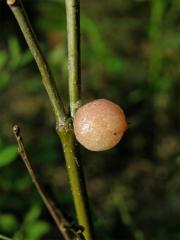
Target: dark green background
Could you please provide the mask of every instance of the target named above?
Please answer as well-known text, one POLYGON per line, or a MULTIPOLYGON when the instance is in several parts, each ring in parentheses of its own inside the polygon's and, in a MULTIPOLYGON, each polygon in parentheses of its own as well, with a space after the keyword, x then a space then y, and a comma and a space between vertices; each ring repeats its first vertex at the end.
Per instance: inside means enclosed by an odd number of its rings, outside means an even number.
MULTIPOLYGON (((96 98, 107 98, 119 104, 126 112, 129 124, 129 129, 124 137, 117 147, 107 152, 90 152, 81 147, 83 162, 96 232, 99 240, 180 240, 180 140, 179 136, 180 124, 180 35, 180 0, 174 0, 108 0, 104 1, 84 0, 81 4, 82 96, 84 103, 96 98)), ((35 190, 24 166, 17 154, 17 149, 11 128, 16 123, 20 125, 29 157, 41 180, 49 193, 67 215, 75 221, 75 216, 61 147, 55 132, 55 126, 54 119, 46 93, 41 83, 40 75, 14 18, 6 6, 4 1, 0 1, 0 233, 18 240, 50 240, 61 239, 56 227, 35 190)), ((66 22, 64 1, 36 0, 28 0, 24 3, 43 50, 51 67, 61 94, 66 105, 68 98, 66 32, 66 22)))

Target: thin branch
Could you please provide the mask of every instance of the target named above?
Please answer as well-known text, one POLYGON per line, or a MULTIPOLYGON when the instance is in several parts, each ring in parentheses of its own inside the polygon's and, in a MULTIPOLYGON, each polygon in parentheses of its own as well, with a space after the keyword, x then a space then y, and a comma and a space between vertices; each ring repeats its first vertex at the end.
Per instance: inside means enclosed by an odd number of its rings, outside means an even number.
POLYGON ((63 103, 61 99, 57 89, 56 84, 50 70, 47 62, 40 48, 39 44, 31 26, 31 25, 21 0, 7 0, 7 4, 8 4, 16 19, 20 27, 26 41, 36 62, 40 72, 42 79, 42 81, 45 87, 47 92, 55 114, 57 124, 60 125, 64 125, 66 121, 66 115, 63 103))
POLYGON ((162 0, 154 0, 150 2, 151 10, 151 15, 149 29, 150 48, 149 57, 149 73, 148 71, 149 77, 149 83, 152 85, 159 80, 160 75, 163 63, 164 46, 161 44, 163 37, 163 28, 164 14, 166 7, 166 1, 162 0))
MULTIPOLYGON (((83 225, 85 229, 84 235, 87 240, 95 240, 94 231, 91 217, 90 213, 89 204, 85 182, 82 166, 80 160, 77 156, 79 155, 78 152, 79 150, 74 135, 73 130, 69 127, 67 130, 59 128, 57 128, 57 132, 60 137, 63 147, 71 188, 72 193, 75 206, 76 213, 79 224, 83 225)), ((69 84, 69 89, 70 107, 71 117, 73 118, 76 111, 81 104, 81 82, 80 59, 80 0, 66 0, 66 2, 67 33, 68 49, 68 72, 69 76, 68 80, 69 84)))
POLYGON ((73 118, 76 111, 80 105, 81 93, 81 81, 80 60, 80 0, 66 0, 66 5, 67 25, 67 29, 68 51, 68 63, 69 83, 69 87, 70 107, 71 115, 73 118))
POLYGON ((84 227, 84 235, 86 239, 87 240, 95 240, 94 231, 91 217, 90 213, 89 204, 85 182, 82 166, 80 160, 78 156, 77 147, 78 147, 75 139, 73 131, 69 128, 70 129, 63 129, 61 128, 56 130, 61 140, 66 161, 66 165, 70 182, 71 189, 73 197, 78 223, 84 227))
POLYGON ((20 128, 16 124, 13 128, 13 132, 17 141, 19 153, 28 171, 29 175, 30 175, 35 186, 44 203, 55 222, 59 230, 62 234, 65 240, 71 240, 72 238, 72 233, 78 240, 84 239, 82 233, 84 229, 80 226, 76 226, 71 224, 64 216, 62 212, 58 209, 56 207, 52 200, 48 197, 43 187, 39 182, 31 165, 25 150, 22 138, 20 132, 20 128))
MULTIPOLYGON (((84 235, 87 240, 95 240, 92 223, 90 215, 88 199, 82 168, 77 156, 76 149, 76 143, 71 125, 68 120, 61 100, 58 94, 55 83, 45 59, 40 49, 36 39, 23 6, 21 0, 8 0, 8 3, 18 22, 29 47, 35 59, 40 71, 44 85, 48 93, 55 114, 57 127, 56 130, 61 140, 66 161, 67 168, 76 211, 79 224, 80 224, 85 228, 84 235)), ((79 34, 80 30, 79 21, 79 0, 66 0, 68 28, 68 50, 69 60, 69 84, 71 116, 73 117, 75 112, 79 106, 80 102, 80 51, 79 34)), ((83 239, 83 236, 76 236, 77 239, 83 239)), ((79 235, 81 235, 81 229, 79 235)))

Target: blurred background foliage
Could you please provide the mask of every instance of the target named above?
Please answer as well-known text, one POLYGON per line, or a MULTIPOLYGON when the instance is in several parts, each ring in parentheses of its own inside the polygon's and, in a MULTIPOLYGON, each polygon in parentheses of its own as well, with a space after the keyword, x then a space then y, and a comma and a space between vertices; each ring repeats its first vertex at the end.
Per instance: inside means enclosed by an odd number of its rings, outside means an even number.
MULTIPOLYGON (((117 103, 125 109, 129 123, 129 129, 126 135, 117 147, 110 151, 96 153, 81 149, 94 223, 98 239, 105 240, 114 239, 131 240, 180 240, 180 140, 179 136, 180 124, 180 30, 180 0, 128 0, 124 1, 114 0, 99 1, 91 0, 84 0, 81 4, 82 83, 83 101, 86 102, 95 98, 107 98, 117 103)), ((68 183, 64 160, 59 142, 55 132, 54 118, 52 114, 47 96, 41 82, 39 73, 15 20, 4 1, 0 1, 0 27, 1 31, 0 46, 0 197, 0 240, 4 235, 17 240, 42 240, 62 239, 41 200, 35 190, 23 164, 17 154, 17 148, 11 131, 12 125, 16 123, 21 126, 25 143, 32 163, 41 180, 49 193, 71 219, 75 219, 71 195, 68 183)), ((24 3, 43 50, 51 67, 66 106, 68 97, 67 74, 66 23, 64 0, 56 0, 25 0, 24 3)))

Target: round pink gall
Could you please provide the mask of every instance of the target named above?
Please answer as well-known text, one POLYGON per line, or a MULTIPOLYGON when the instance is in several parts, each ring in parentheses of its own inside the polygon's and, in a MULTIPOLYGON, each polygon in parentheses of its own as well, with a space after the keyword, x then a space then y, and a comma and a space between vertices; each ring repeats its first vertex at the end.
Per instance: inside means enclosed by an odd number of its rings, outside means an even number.
POLYGON ((104 99, 99 99, 88 103, 80 107, 75 114, 73 123, 74 127, 74 131, 77 141, 80 143, 86 148, 92 151, 102 151, 110 149, 117 145, 120 140, 127 129, 128 125, 124 112, 121 107, 114 103, 108 100, 104 99))

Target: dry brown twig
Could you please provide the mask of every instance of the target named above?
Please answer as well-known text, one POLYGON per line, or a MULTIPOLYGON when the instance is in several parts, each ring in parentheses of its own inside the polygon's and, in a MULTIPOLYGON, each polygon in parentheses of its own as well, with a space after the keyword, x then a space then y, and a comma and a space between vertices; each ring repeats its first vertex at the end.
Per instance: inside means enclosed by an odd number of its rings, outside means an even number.
POLYGON ((35 186, 39 194, 48 210, 56 224, 59 230, 62 234, 65 240, 70 240, 75 238, 77 240, 83 240, 85 239, 82 232, 84 230, 82 226, 77 225, 77 226, 70 223, 64 216, 62 212, 58 209, 57 208, 54 203, 47 195, 43 187, 39 181, 38 180, 35 173, 29 160, 25 149, 20 131, 20 129, 18 125, 14 125, 13 128, 13 132, 17 141, 19 153, 27 169, 29 174, 30 175, 35 186))

